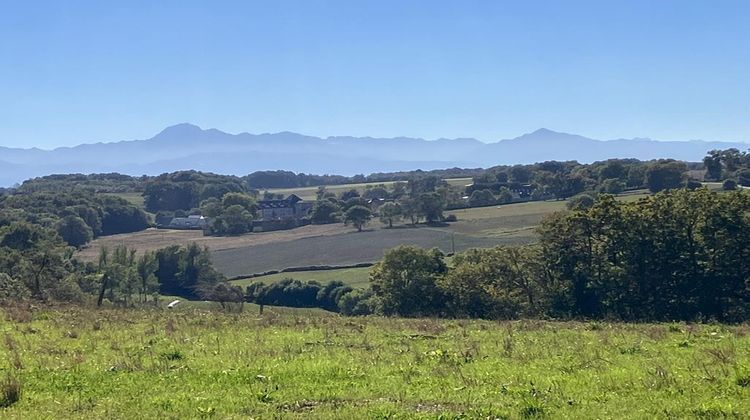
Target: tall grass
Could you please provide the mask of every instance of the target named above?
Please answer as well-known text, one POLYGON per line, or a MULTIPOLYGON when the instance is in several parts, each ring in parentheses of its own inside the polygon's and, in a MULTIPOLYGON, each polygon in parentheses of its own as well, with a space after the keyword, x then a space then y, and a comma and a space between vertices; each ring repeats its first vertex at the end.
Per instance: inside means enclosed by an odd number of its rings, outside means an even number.
POLYGON ((636 324, 571 322, 454 320, 341 317, 318 310, 297 310, 266 307, 262 316, 252 304, 243 314, 230 314, 187 305, 172 311, 108 309, 97 311, 81 308, 35 310, 31 321, 4 318, 0 326, 6 338, 0 349, 0 360, 6 360, 0 392, 0 418, 522 418, 745 418, 750 409, 750 330, 749 325, 636 324))
POLYGON ((6 375, 0 383, 0 407, 10 407, 21 399, 22 391, 22 386, 20 381, 14 374, 9 372, 6 375))

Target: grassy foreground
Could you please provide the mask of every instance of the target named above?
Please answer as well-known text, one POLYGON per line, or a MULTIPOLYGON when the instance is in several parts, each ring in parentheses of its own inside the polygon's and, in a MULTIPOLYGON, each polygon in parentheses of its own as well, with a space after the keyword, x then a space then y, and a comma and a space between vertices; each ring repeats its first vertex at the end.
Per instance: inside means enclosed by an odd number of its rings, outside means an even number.
MULTIPOLYGON (((623 324, 531 321, 505 322, 418 319, 344 318, 318 311, 267 308, 262 316, 249 304, 243 314, 226 314, 189 305, 175 310, 95 310, 80 308, 28 311, 11 309, 0 323, 3 335, 1 376, 14 375, 23 386, 20 401, 0 410, 2 418, 321 418, 744 418, 750 411, 750 325, 623 324)), ((9 387, 4 379, 3 392, 9 387)))

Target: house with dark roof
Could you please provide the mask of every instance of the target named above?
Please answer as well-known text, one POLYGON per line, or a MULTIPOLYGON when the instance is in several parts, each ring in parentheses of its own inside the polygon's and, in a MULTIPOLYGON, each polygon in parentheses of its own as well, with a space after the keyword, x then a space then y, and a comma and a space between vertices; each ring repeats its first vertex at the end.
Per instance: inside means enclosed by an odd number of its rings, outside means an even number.
POLYGON ((283 199, 265 200, 258 201, 258 211, 260 219, 266 221, 271 220, 294 219, 298 220, 308 215, 312 207, 313 203, 304 201, 296 195, 293 194, 283 199))
POLYGON ((258 220, 253 221, 253 231, 258 232, 289 229, 304 225, 309 223, 309 219, 304 218, 310 214, 313 206, 312 202, 305 201, 293 194, 283 199, 263 200, 258 201, 258 220))

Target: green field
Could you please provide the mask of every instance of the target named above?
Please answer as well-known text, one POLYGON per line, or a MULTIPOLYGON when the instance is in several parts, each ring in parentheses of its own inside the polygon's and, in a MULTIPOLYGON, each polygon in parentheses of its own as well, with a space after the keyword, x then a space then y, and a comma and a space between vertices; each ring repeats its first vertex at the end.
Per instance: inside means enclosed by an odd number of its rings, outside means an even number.
POLYGON ((131 204, 135 205, 142 208, 144 207, 144 198, 141 192, 130 192, 126 193, 120 193, 108 194, 113 195, 122 198, 126 200, 131 204))
POLYGON ((347 285, 357 288, 365 288, 369 286, 369 279, 370 267, 354 268, 326 270, 292 272, 280 273, 252 278, 241 279, 232 281, 232 284, 244 287, 254 282, 262 282, 266 284, 270 284, 285 279, 289 278, 302 281, 316 281, 323 284, 333 281, 340 281, 347 285))
MULTIPOLYGON (((325 185, 326 191, 335 193, 337 196, 343 192, 355 189, 362 193, 363 193, 368 186, 373 187, 383 185, 390 188, 395 182, 393 181, 386 181, 384 182, 360 183, 336 185, 325 185)), ((312 187, 287 188, 279 189, 267 189, 271 192, 284 194, 286 196, 294 194, 305 200, 315 200, 318 186, 312 187)), ((463 186, 473 183, 473 178, 451 178, 445 180, 450 185, 459 186, 463 186)))
POLYGON ((88 308, 29 310, 8 308, 0 324, 4 336, 1 397, 8 407, 0 408, 0 417, 9 419, 66 418, 80 419, 183 418, 584 418, 747 418, 750 408, 750 325, 624 324, 532 321, 500 322, 456 320, 369 318, 345 318, 319 311, 267 308, 261 316, 251 304, 240 314, 226 314, 187 305, 173 310, 96 310, 88 308), (15 383, 22 387, 19 401, 5 399, 15 383))

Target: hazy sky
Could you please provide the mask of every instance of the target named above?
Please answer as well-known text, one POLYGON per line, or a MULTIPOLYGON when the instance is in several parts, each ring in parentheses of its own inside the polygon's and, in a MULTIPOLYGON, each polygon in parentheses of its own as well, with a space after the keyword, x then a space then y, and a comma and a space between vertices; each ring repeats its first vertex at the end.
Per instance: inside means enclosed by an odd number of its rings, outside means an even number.
POLYGON ((230 132, 294 131, 314 135, 473 137, 489 142, 545 127, 604 139, 640 136, 666 140, 697 139, 750 141, 750 1, 703 0, 487 1, 229 1, 62 1, 0 0, 0 145, 44 148, 85 142, 148 138, 167 126, 185 121, 230 132))

